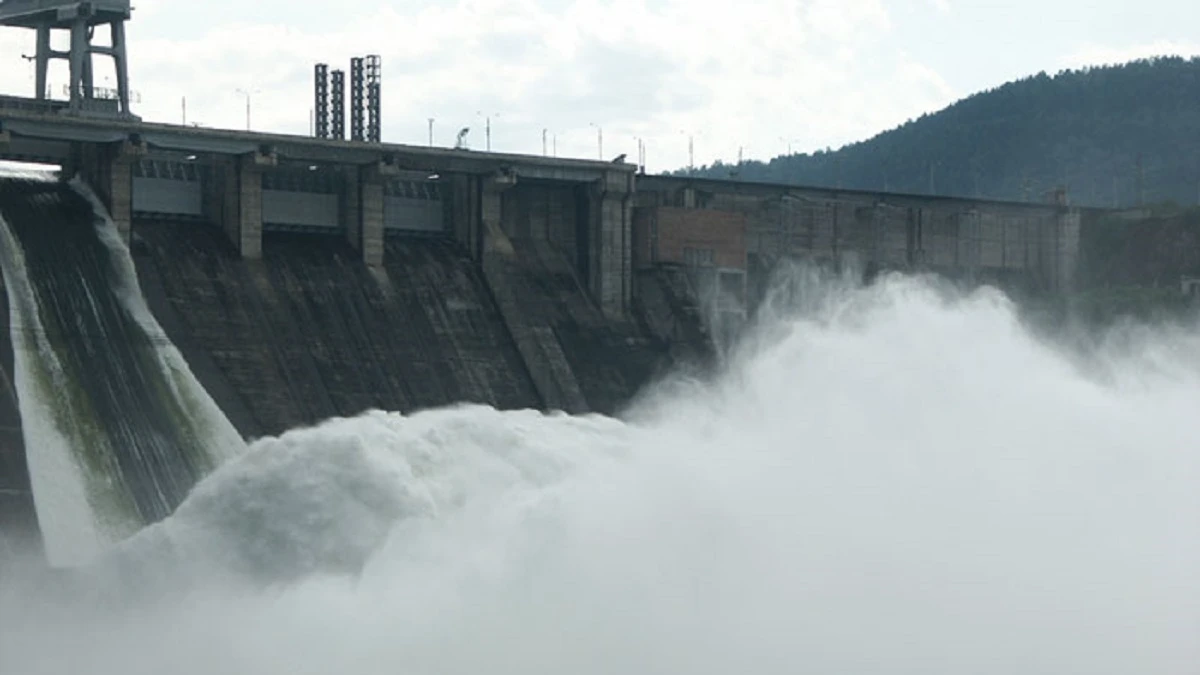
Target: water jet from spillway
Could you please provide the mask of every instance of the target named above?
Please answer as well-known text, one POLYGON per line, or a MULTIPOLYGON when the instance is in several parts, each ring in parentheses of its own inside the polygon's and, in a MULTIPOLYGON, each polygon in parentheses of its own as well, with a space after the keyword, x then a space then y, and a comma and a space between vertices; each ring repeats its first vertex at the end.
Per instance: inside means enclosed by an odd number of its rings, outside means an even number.
POLYGON ((87 564, 108 547, 171 513, 200 478, 245 447, 240 437, 200 385, 145 305, 129 253, 96 197, 81 182, 63 183, 52 174, 12 170, 0 177, 0 261, 9 298, 15 377, 34 498, 48 558, 55 565, 87 564))
POLYGON ((804 282, 731 358, 718 380, 679 382, 648 395, 628 420, 512 412, 469 406, 405 415, 377 412, 263 440, 203 481, 175 514, 144 531, 88 571, 98 585, 122 573, 132 580, 159 578, 175 593, 159 600, 131 595, 130 607, 54 600, 0 581, 0 672, 69 672, 80 662, 96 673, 520 673, 796 673, 1047 675, 1065 672, 1191 674, 1200 660, 1200 547, 1193 531, 1200 509, 1197 405, 1200 401, 1199 346, 1186 333, 1143 334, 1138 351, 1071 359, 1031 335, 999 292, 955 293, 920 279, 887 276, 868 288, 804 282))

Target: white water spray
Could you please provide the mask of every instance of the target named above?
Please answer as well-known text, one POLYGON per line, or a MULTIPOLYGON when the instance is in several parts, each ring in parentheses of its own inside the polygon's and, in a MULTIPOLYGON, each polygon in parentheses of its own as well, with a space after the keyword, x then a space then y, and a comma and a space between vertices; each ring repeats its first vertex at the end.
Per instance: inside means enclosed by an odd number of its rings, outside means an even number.
POLYGON ((0 213, 0 267, 4 272, 9 304, 12 331, 14 382, 19 395, 23 435, 27 444, 35 443, 33 452, 26 451, 31 480, 39 485, 34 501, 39 512, 40 528, 49 543, 47 554, 51 560, 73 559, 69 551, 87 552, 89 559, 102 549, 106 536, 113 537, 120 529, 98 519, 87 497, 87 476, 71 451, 69 441, 55 423, 55 404, 51 391, 63 384, 59 375, 63 371, 57 355, 47 342, 37 309, 37 302, 30 283, 21 246, 0 213))
MULTIPOLYGON (((127 488, 120 479, 114 457, 115 451, 95 430, 97 420, 91 402, 81 402, 65 393, 80 389, 63 366, 57 346, 48 336, 21 244, 9 224, 0 215, 0 266, 4 271, 9 298, 14 350, 14 367, 31 482, 48 560, 57 565, 81 565, 95 560, 105 549, 137 532, 145 525, 128 506, 127 488), (84 455, 100 458, 85 462, 84 455)), ((246 448, 239 434, 193 376, 179 351, 172 345, 144 302, 130 254, 98 199, 83 183, 75 180, 71 187, 93 207, 95 232, 106 251, 113 272, 111 288, 90 292, 112 292, 152 347, 163 390, 184 409, 189 432, 203 439, 200 443, 207 464, 217 466, 246 448)), ((30 181, 55 182, 55 173, 5 169, 3 176, 30 181)), ((89 351, 103 358, 107 336, 92 336, 89 351)))
POLYGON ((731 356, 729 370, 714 383, 675 382, 644 400, 625 422, 463 407, 408 416, 376 413, 262 441, 202 483, 175 516, 137 536, 81 583, 108 584, 123 572, 139 586, 154 577, 178 593, 121 607, 57 601, 13 585, 0 589, 0 672, 150 673, 427 674, 791 673, 1046 675, 1065 673, 1191 675, 1200 661, 1200 549, 1194 527, 1200 515, 1200 377, 1195 333, 1146 334, 1128 341, 1122 352, 1072 359, 1030 337, 1003 298, 987 291, 962 298, 918 280, 890 278, 867 290, 827 286, 818 303, 806 286, 785 305, 808 307, 770 320, 731 356))

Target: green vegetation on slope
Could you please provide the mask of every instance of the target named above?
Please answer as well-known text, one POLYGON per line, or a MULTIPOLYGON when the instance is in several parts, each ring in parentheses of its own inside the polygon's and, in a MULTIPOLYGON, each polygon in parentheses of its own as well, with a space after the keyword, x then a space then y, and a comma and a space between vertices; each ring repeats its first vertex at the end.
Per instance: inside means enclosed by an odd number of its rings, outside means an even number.
POLYGON ((1041 201, 1045 193, 1064 185, 1073 204, 1111 207, 1166 202, 1195 205, 1200 199, 1200 60, 1172 57, 1138 61, 1123 65, 1062 72, 1053 77, 1043 73, 971 96, 935 114, 929 114, 868 140, 831 151, 781 157, 768 161, 699 168, 695 174, 709 177, 835 187, 1012 200, 1041 201))

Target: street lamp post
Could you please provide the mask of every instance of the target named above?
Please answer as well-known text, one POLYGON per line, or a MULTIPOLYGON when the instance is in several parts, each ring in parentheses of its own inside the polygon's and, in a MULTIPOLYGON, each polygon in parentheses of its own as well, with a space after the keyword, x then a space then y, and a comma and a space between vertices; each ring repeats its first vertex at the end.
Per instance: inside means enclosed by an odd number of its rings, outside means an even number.
POLYGON ((428 118, 428 138, 429 146, 432 147, 434 146, 434 128, 435 118, 428 118))
POLYGON ((477 111, 477 116, 485 116, 485 144, 486 151, 491 152, 491 128, 490 121, 492 116, 501 117, 501 113, 494 113, 490 115, 484 115, 481 111, 477 111))
POLYGON ((589 126, 595 127, 597 131, 598 147, 598 156, 601 161, 604 159, 603 146, 603 132, 602 127, 595 123, 589 123, 589 126))
POLYGON ((694 137, 698 135, 703 137, 705 135, 703 130, 697 132, 685 130, 680 130, 679 133, 687 135, 688 143, 688 167, 689 175, 693 174, 695 169, 694 150, 694 137))
POLYGON ((236 91, 246 97, 246 130, 251 131, 251 103, 252 95, 255 94, 260 93, 260 89, 254 89, 249 91, 239 88, 236 91))

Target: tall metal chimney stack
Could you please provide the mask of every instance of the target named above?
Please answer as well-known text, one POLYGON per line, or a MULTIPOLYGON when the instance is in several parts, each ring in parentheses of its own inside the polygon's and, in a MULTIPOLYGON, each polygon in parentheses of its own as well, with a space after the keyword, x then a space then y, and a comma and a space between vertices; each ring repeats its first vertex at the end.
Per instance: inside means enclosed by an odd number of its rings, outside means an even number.
POLYGON ((314 113, 314 124, 315 138, 329 138, 329 69, 326 63, 317 63, 314 70, 314 96, 315 100, 314 113))

